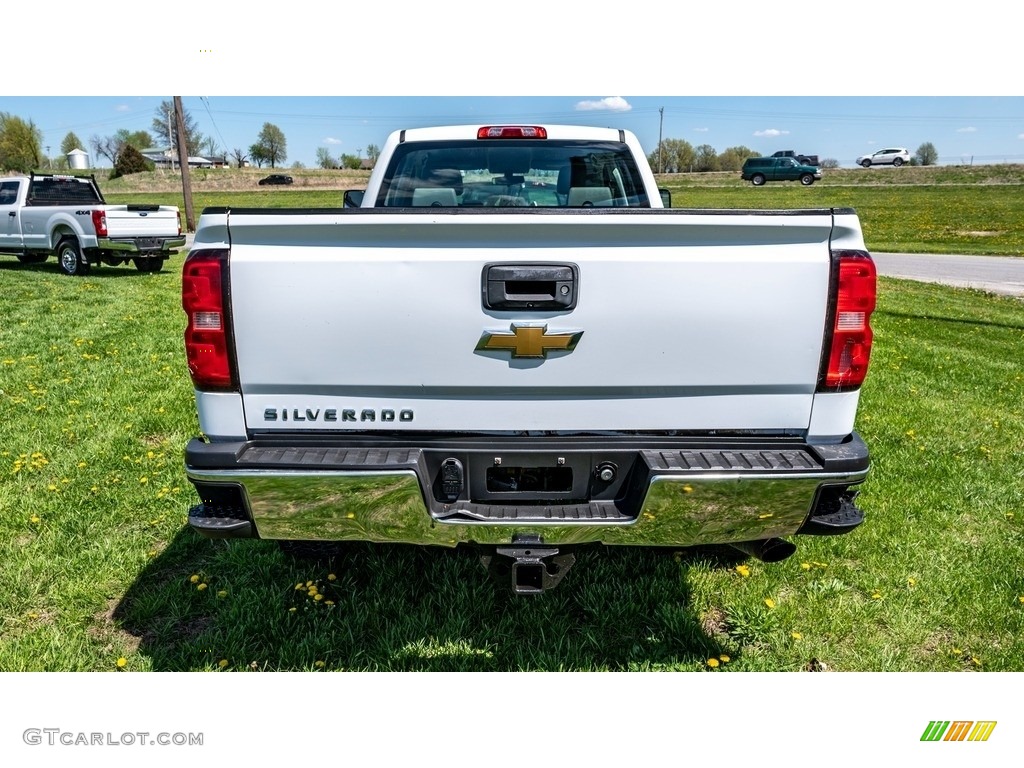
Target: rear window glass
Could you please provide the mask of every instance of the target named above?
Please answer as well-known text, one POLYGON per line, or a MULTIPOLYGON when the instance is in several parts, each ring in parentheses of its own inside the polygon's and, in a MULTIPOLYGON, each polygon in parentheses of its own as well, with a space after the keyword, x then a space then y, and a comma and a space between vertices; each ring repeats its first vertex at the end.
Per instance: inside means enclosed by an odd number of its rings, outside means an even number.
POLYGON ((550 140, 469 140, 459 141, 407 143, 399 146, 394 153, 375 205, 379 207, 650 207, 639 170, 627 146, 616 142, 581 142, 550 140))
POLYGON ((27 203, 29 205, 86 204, 99 204, 103 202, 98 195, 95 188, 89 180, 83 180, 72 178, 60 178, 58 179, 33 179, 30 185, 27 203))

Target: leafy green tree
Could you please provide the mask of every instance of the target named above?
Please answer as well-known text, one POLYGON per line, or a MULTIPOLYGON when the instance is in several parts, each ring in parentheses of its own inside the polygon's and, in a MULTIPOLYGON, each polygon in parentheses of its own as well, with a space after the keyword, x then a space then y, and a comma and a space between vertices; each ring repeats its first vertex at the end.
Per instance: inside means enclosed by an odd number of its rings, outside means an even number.
POLYGON ((317 166, 324 169, 334 169, 338 163, 331 155, 329 151, 326 147, 317 147, 317 166))
POLYGON ((84 150, 85 145, 77 135, 73 132, 68 132, 62 141, 60 147, 61 154, 66 156, 70 152, 76 149, 84 150))
POLYGON ((725 171, 740 171, 745 160, 750 157, 755 157, 759 154, 744 145, 738 146, 725 149, 718 157, 718 170, 725 171))
POLYGON ((339 159, 341 167, 346 169, 357 170, 361 168, 362 162, 361 158, 357 155, 342 154, 339 159))
POLYGON ((656 173, 676 173, 691 172, 695 159, 694 149, 691 144, 685 140, 675 139, 663 139, 647 159, 656 173))
POLYGON ((287 143, 283 132, 275 125, 268 122, 263 125, 255 144, 250 147, 250 153, 254 160, 258 157, 264 162, 268 162, 271 168, 275 168, 277 164, 285 162, 287 155, 287 143))
POLYGON ((938 157, 938 153, 932 142, 925 142, 920 145, 916 151, 914 156, 918 163, 923 166, 936 164, 938 157))
POLYGON ((698 172, 706 172, 718 170, 718 156, 716 151, 711 145, 703 144, 696 148, 695 153, 694 170, 698 172))
POLYGON ((30 120, 26 121, 19 117, 0 111, 0 170, 8 170, 22 173, 26 173, 33 169, 40 167, 42 158, 42 131, 30 120))
POLYGON ((366 149, 368 159, 370 160, 371 164, 375 165, 380 154, 380 149, 378 145, 374 144, 369 144, 366 149))
POLYGON ((154 140, 150 133, 144 130, 131 132, 126 129, 120 129, 113 135, 120 145, 130 145, 140 151, 154 147, 154 140))
POLYGON ((138 149, 131 144, 125 143, 122 147, 115 162, 111 178, 116 178, 134 173, 149 171, 153 170, 154 166, 149 162, 145 158, 138 149))
MULTIPOLYGON (((176 153, 177 141, 173 100, 164 100, 155 111, 155 115, 151 126, 153 133, 157 140, 172 148, 176 153)), ((196 122, 186 108, 183 115, 187 151, 188 155, 198 155, 204 139, 203 135, 199 130, 196 122)))

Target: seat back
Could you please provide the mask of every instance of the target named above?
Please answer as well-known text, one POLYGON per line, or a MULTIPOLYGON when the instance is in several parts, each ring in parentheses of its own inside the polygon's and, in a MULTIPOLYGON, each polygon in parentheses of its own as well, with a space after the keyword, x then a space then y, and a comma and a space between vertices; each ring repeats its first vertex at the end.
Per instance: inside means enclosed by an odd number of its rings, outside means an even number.
POLYGON ((571 187, 568 192, 567 206, 572 207, 611 206, 612 196, 610 189, 606 187, 571 187))
POLYGON ((431 187, 429 188, 418 188, 413 190, 411 203, 413 207, 452 207, 457 206, 457 198, 455 189, 451 188, 437 187, 431 187))

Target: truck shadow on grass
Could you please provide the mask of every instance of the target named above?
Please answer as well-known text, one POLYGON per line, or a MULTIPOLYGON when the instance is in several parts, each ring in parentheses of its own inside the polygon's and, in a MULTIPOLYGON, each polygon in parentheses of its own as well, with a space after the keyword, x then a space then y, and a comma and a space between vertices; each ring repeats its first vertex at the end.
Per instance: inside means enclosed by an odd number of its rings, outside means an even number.
POLYGON ((705 549, 674 553, 668 550, 586 548, 576 550, 577 562, 557 588, 539 595, 515 596, 508 585, 490 579, 473 550, 347 544, 333 557, 311 560, 286 555, 271 541, 205 541, 186 527, 143 570, 116 607, 113 618, 139 641, 139 652, 150 658, 153 670, 315 670, 420 671, 621 670, 699 669, 711 658, 736 656, 712 611, 702 614, 691 604, 690 569, 733 567, 743 556, 730 550, 705 549))
POLYGON ((92 265, 87 275, 78 277, 66 275, 53 260, 39 264, 25 265, 13 260, 1 259, 0 264, 0 272, 13 271, 26 271, 49 275, 69 280, 95 278, 106 278, 133 277, 140 279, 155 275, 169 274, 176 270, 180 271, 180 264, 176 265, 172 262, 165 264, 161 272, 151 273, 142 273, 131 264, 114 266, 104 265, 92 265))

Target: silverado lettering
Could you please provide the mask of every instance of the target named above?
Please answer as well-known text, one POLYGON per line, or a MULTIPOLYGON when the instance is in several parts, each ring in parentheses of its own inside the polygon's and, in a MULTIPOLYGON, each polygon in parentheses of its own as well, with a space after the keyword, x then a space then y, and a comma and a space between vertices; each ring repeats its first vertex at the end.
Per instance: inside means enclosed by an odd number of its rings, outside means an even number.
POLYGON ((364 190, 349 190, 338 210, 206 209, 181 276, 186 350, 203 436, 187 443, 184 465, 201 501, 189 512, 190 525, 205 536, 322 542, 353 541, 471 547, 519 593, 543 592, 565 576, 579 546, 678 547, 726 544, 770 563, 793 554, 792 536, 846 534, 864 521, 855 497, 870 468, 869 450, 853 426, 871 351, 876 274, 855 211, 848 208, 730 211, 674 208, 658 186, 635 135, 615 129, 565 126, 476 125, 411 129, 390 135, 364 190))
MULTIPOLYGON (((263 414, 264 421, 286 421, 290 420, 294 422, 307 421, 315 422, 321 418, 321 409, 275 408, 265 408, 263 414)), ((359 413, 354 409, 341 409, 341 421, 366 421, 373 422, 377 420, 378 411, 373 409, 362 409, 359 413)), ((403 409, 399 411, 392 409, 380 409, 378 419, 382 422, 393 422, 397 419, 405 423, 414 421, 414 412, 410 409, 403 409)), ((339 418, 339 408, 327 408, 322 410, 322 422, 337 422, 339 418)))

